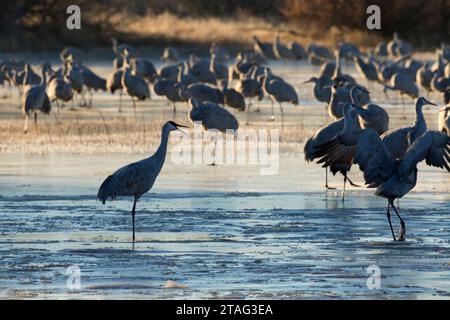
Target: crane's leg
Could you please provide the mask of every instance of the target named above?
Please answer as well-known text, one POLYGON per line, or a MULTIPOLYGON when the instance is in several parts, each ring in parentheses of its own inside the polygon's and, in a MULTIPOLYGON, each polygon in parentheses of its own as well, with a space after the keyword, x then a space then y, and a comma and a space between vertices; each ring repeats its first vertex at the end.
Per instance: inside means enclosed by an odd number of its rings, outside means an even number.
POLYGON ((250 97, 249 102, 246 108, 246 125, 250 124, 249 123, 249 114, 251 105, 252 105, 251 99, 250 97))
POLYGON ((122 112, 122 90, 120 90, 119 95, 119 108, 118 112, 122 112))
POLYGON ((328 182, 328 167, 325 167, 326 175, 325 174, 326 178, 326 181, 325 188, 330 190, 334 190, 337 188, 329 187, 328 182))
POLYGON ((350 184, 351 186, 356 187, 361 187, 361 186, 354 183, 352 181, 348 176, 346 172, 344 175, 344 176, 350 184))
POLYGON ((135 211, 137 199, 135 197, 133 206, 132 211, 132 236, 133 248, 134 250, 135 234, 135 211))
POLYGON ((37 112, 34 112, 34 128, 36 132, 37 129, 37 112))
POLYGON ((399 237, 398 241, 404 241, 405 239, 405 235, 406 231, 405 224, 402 218, 399 214, 396 208, 393 203, 393 201, 391 201, 391 205, 393 208, 396 214, 400 220, 401 225, 400 228, 399 233, 399 237))
POLYGON ((93 98, 93 94, 92 90, 89 90, 89 107, 92 107, 93 98))
POLYGON ((28 112, 26 115, 24 129, 24 134, 26 134, 28 130, 28 121, 29 117, 28 112))
POLYGON ((275 119, 274 114, 274 103, 272 99, 270 99, 271 103, 271 114, 270 121, 273 121, 275 119))
POLYGON ((403 94, 401 94, 401 100, 403 112, 403 119, 406 119, 407 118, 406 113, 406 108, 405 106, 403 94))
POLYGON ((390 203, 388 200, 387 215, 387 216, 390 227, 393 238, 394 241, 398 241, 397 240, 394 233, 390 217, 390 203))
POLYGON ((213 162, 209 165, 211 166, 215 166, 216 164, 215 165, 216 153, 217 138, 217 134, 214 139, 213 157, 213 162))
POLYGON ((344 175, 344 183, 342 197, 342 203, 346 202, 345 201, 345 195, 346 187, 347 177, 348 176, 344 175))
POLYGON ((173 102, 173 116, 175 116, 176 112, 176 104, 177 103, 173 102))

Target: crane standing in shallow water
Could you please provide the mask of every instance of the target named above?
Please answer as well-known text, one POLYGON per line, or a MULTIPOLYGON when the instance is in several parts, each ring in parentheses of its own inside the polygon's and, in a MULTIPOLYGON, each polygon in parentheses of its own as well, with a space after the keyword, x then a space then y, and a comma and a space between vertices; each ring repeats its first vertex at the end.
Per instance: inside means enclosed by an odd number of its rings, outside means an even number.
POLYGON ((151 189, 157 178, 164 164, 166 155, 169 135, 171 131, 179 130, 180 127, 187 128, 187 126, 180 125, 172 121, 167 121, 162 128, 161 142, 156 152, 148 158, 130 164, 122 167, 104 180, 98 192, 97 197, 104 205, 107 200, 113 200, 119 196, 134 196, 134 204, 131 212, 132 216, 132 229, 133 233, 132 237, 134 249, 135 235, 135 214, 136 204, 140 197, 151 189))
POLYGON ((393 208, 401 223, 398 241, 404 241, 406 232, 405 224, 397 209, 394 205, 394 200, 401 198, 416 186, 418 169, 417 164, 425 159, 427 165, 445 169, 450 173, 450 137, 437 131, 427 131, 409 146, 402 159, 397 159, 392 155, 375 130, 371 128, 360 130, 355 130, 355 119, 350 115, 354 109, 351 104, 344 104, 344 116, 346 123, 342 132, 329 142, 318 146, 319 152, 326 163, 333 162, 334 158, 339 155, 339 150, 343 148, 356 147, 353 162, 358 164, 364 174, 364 178, 368 187, 377 189, 375 194, 388 199, 387 216, 393 239, 397 242, 392 226, 390 215, 390 207, 393 208))

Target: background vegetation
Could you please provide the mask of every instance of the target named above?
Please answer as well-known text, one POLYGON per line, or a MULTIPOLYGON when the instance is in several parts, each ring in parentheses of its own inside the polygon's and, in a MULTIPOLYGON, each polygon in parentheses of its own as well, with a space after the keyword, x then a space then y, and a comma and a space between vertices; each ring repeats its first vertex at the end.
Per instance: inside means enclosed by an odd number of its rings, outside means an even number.
POLYGON ((0 49, 5 51, 26 50, 52 50, 68 44, 84 47, 101 46, 109 46, 111 36, 116 36, 128 42, 145 46, 174 44, 187 46, 204 45, 212 41, 231 47, 251 44, 251 35, 256 34, 263 38, 272 39, 275 32, 281 32, 282 38, 291 39, 306 43, 312 40, 326 43, 344 40, 352 41, 364 45, 379 41, 382 37, 391 38, 393 31, 399 31, 400 36, 420 46, 450 41, 450 0, 269 0, 96 0, 16 0, 14 1, 2 1, 2 9, 0 13, 0 49), (366 15, 365 10, 369 4, 378 4, 382 10, 382 31, 370 32, 365 28, 366 15), (66 29, 66 7, 71 4, 80 5, 82 12, 82 29, 78 31, 70 31, 66 29))

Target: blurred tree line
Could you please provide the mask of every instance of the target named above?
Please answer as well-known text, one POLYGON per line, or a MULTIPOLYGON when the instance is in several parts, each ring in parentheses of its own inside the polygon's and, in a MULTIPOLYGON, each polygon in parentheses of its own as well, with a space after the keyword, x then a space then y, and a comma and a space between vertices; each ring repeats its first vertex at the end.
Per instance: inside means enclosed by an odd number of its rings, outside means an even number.
POLYGON ((191 16, 197 17, 208 16, 232 17, 238 13, 241 20, 245 15, 262 17, 274 21, 287 22, 307 32, 309 27, 325 31, 332 27, 348 29, 363 29, 367 18, 366 9, 368 5, 375 4, 381 6, 382 18, 382 28, 379 32, 386 37, 390 37, 394 31, 398 31, 403 38, 424 44, 437 43, 450 40, 450 0, 296 0, 131 0, 17 0, 11 1, 2 0, 0 15, 0 48, 26 49, 30 46, 55 47, 67 42, 79 45, 94 43, 98 45, 109 43, 108 37, 114 33, 114 26, 108 17, 116 13, 138 15, 158 14, 168 12, 182 17, 191 16), (67 16, 66 7, 72 4, 78 4, 82 10, 82 31, 68 32, 65 26, 67 16))

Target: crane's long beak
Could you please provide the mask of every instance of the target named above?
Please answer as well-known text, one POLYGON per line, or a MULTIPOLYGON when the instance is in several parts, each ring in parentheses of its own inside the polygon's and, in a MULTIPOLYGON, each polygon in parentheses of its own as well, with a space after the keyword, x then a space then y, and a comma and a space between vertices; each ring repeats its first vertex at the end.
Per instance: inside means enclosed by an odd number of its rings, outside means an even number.
POLYGON ((426 99, 427 104, 435 106, 439 106, 438 105, 434 103, 427 100, 426 99))
POLYGON ((189 126, 179 125, 181 124, 176 124, 177 128, 177 130, 181 132, 186 135, 189 135, 189 133, 185 131, 180 129, 181 128, 190 128, 189 126))

